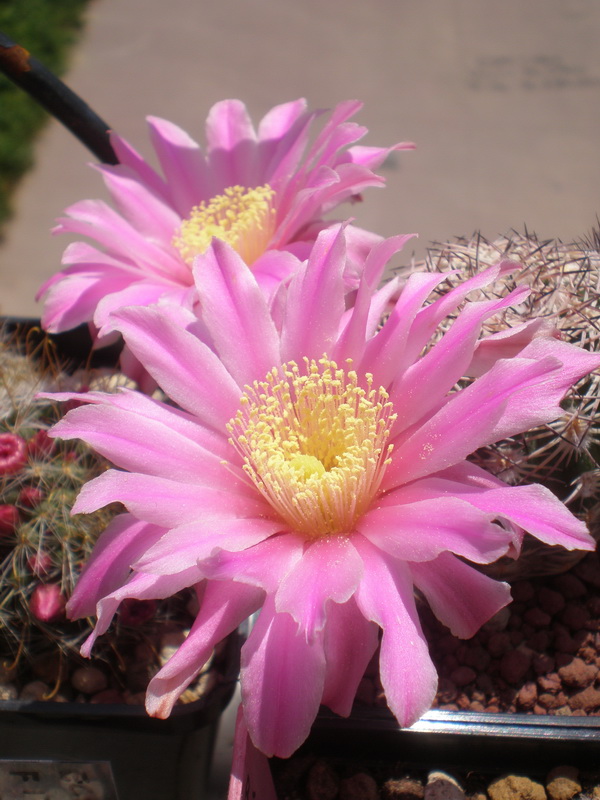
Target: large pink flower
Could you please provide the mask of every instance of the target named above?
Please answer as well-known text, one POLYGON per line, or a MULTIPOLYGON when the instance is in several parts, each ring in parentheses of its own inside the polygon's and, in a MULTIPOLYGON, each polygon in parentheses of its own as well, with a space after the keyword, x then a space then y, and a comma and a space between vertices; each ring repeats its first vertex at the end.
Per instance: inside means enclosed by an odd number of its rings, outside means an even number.
POLYGON ((190 312, 163 307, 123 309, 113 321, 128 345, 179 409, 129 390, 113 395, 91 393, 54 428, 54 436, 83 438, 118 466, 85 485, 73 512, 88 512, 118 500, 128 509, 104 534, 68 606, 71 616, 99 614, 95 632, 83 648, 87 655, 124 598, 161 598, 190 585, 197 589, 201 609, 187 639, 150 683, 146 703, 150 714, 164 718, 217 643, 251 613, 261 611, 242 652, 241 686, 246 720, 254 743, 267 754, 288 755, 305 739, 321 702, 343 716, 349 714, 357 685, 381 638, 380 672, 388 703, 402 725, 409 725, 430 707, 438 681, 418 619, 413 588, 418 587, 436 614, 457 636, 468 637, 511 598, 508 585, 490 579, 465 562, 485 563, 519 550, 524 530, 546 542, 571 548, 593 548, 587 529, 542 485, 509 487, 466 459, 475 449, 557 417, 567 387, 600 364, 600 357, 545 335, 525 335, 504 336, 498 349, 480 341, 482 321, 526 296, 524 288, 496 300, 465 304, 449 332, 430 346, 440 321, 460 308, 468 292, 493 281, 515 266, 502 262, 424 306, 432 290, 444 281, 444 274, 411 274, 384 325, 379 322, 394 285, 375 291, 383 266, 405 237, 383 242, 369 256, 353 308, 344 307, 345 238, 340 227, 321 232, 308 260, 294 276, 271 311, 255 278, 231 247, 216 240, 195 266, 196 283, 212 348, 198 334, 198 323, 190 312), (455 387, 473 363, 479 376, 462 390, 455 387))
MULTIPOLYGON (((305 259, 318 232, 326 225, 322 216, 345 200, 352 199, 368 186, 382 186, 385 180, 373 172, 392 150, 413 148, 408 142, 385 148, 354 145, 368 131, 349 120, 362 106, 354 100, 337 105, 312 143, 310 137, 314 121, 321 113, 307 111, 304 99, 274 107, 261 121, 256 133, 244 105, 238 100, 225 100, 212 107, 206 123, 207 153, 183 131, 169 121, 148 117, 150 135, 163 175, 159 174, 125 141, 113 133, 110 139, 120 163, 116 166, 98 165, 115 207, 101 201, 86 200, 69 207, 54 231, 90 238, 96 245, 78 241, 67 247, 63 260, 65 268, 43 284, 37 296, 44 299, 42 326, 51 333, 68 329, 87 321, 100 328, 106 326, 111 312, 123 306, 146 305, 165 299, 192 307, 196 299, 191 266, 195 256, 206 250, 213 236, 229 242, 249 266, 267 295, 297 266, 297 258, 305 259)), ((353 261, 348 266, 348 279, 352 283, 367 251, 381 238, 354 227, 349 232, 353 261)))

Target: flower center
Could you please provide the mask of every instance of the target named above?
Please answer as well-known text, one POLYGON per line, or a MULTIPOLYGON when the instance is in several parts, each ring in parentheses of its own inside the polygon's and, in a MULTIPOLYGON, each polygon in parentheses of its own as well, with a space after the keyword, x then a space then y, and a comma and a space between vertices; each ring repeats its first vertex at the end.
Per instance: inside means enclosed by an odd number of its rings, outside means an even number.
POLYGON ((339 367, 325 356, 318 361, 305 359, 305 369, 301 371, 294 361, 270 371, 264 381, 256 381, 242 396, 240 410, 228 425, 231 441, 244 460, 244 469, 262 494, 293 530, 312 538, 352 532, 355 522, 368 508, 380 485, 392 448, 386 444, 391 426, 396 418, 386 390, 372 388, 373 375, 365 374, 366 388, 361 387, 348 359, 346 370, 339 367))
POLYGON ((183 259, 191 265, 195 257, 205 252, 214 237, 226 242, 234 248, 249 266, 266 250, 275 228, 275 210, 272 204, 275 192, 267 185, 252 189, 236 186, 226 188, 223 194, 213 197, 208 203, 204 202, 193 208, 188 219, 184 220, 173 241, 174 246, 179 250, 183 259))

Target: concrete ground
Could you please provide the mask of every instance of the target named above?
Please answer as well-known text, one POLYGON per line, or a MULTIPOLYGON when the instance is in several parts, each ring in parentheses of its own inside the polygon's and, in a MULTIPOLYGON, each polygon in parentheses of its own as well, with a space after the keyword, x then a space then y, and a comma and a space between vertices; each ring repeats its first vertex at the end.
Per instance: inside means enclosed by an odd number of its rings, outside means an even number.
MULTIPOLYGON (((600 4, 595 0, 505 0, 501 4, 480 0, 224 0, 213 3, 185 0, 91 0, 87 27, 66 80, 106 121, 149 155, 144 118, 149 113, 176 121, 202 142, 204 117, 212 103, 227 96, 243 98, 256 120, 274 104, 305 95, 312 106, 329 107, 342 99, 359 98, 366 104, 358 120, 370 128, 367 145, 413 139, 419 150, 395 155, 384 168, 389 187, 365 192, 365 203, 351 210, 360 223, 386 235, 417 231, 416 255, 422 256, 428 242, 480 230, 488 237, 526 225, 541 236, 569 239, 587 234, 600 208, 600 170, 597 144, 600 139, 600 4)), ((16 200, 17 213, 0 248, 0 313, 40 315, 33 297, 41 282, 58 268, 67 238, 49 236, 54 219, 75 200, 104 196, 100 177, 85 164, 94 158, 56 122, 49 126, 39 142, 36 167, 22 184, 16 200)))
MULTIPOLYGON (((202 142, 204 120, 211 103, 226 97, 242 98, 256 120, 276 103, 306 95, 312 107, 329 107, 343 99, 360 98, 366 103, 359 120, 371 130, 364 143, 382 145, 408 139, 417 142, 417 152, 396 154, 384 167, 388 188, 366 192, 363 205, 351 208, 359 223, 386 235, 417 231, 416 257, 422 257, 428 242, 480 230, 489 237, 526 225, 541 236, 568 240, 588 233, 600 210, 600 47, 600 4, 595 0, 503 0, 502 4, 481 0, 285 0, 91 0, 86 29, 66 80, 101 116, 145 154, 150 154, 143 118, 149 113, 175 121, 202 142)), ((16 199, 16 213, 0 251, 0 314, 40 315, 33 296, 41 283, 57 269, 67 239, 48 234, 54 220, 66 206, 82 198, 104 197, 101 179, 86 163, 94 158, 57 123, 51 123, 39 141, 35 169, 24 179, 16 199)), ((231 738, 231 711, 218 746, 214 798, 223 797, 231 738)))

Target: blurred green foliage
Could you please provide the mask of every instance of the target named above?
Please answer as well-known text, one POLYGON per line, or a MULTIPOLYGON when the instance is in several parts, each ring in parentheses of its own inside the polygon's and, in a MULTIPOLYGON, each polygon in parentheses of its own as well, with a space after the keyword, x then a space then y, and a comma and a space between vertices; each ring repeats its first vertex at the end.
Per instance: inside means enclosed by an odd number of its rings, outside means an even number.
MULTIPOLYGON (((55 74, 60 75, 66 68, 70 47, 77 38, 84 21, 84 11, 90 0, 0 0, 0 31, 27 50, 55 74)), ((4 75, 0 73, 0 229, 11 213, 11 194, 19 179, 33 163, 33 148, 35 137, 48 118, 47 112, 4 75)))

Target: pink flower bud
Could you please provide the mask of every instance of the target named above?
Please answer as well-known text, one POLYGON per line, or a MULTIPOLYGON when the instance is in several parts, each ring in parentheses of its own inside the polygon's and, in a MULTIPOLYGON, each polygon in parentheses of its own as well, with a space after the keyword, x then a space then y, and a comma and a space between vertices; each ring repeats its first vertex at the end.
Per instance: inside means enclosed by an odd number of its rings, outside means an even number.
POLYGON ((40 429, 27 441, 27 452, 30 457, 39 459, 49 455, 55 446, 55 442, 48 434, 46 430, 40 429))
POLYGON ((61 593, 59 585, 55 584, 39 584, 34 590, 31 597, 29 605, 30 612, 39 620, 45 622, 50 622, 55 621, 64 616, 66 601, 64 597, 61 593))
POLYGON ((38 505, 44 499, 45 495, 39 488, 31 486, 27 486, 22 488, 18 496, 18 503, 25 508, 32 508, 38 505))
POLYGON ((128 598, 123 601, 120 608, 119 617, 121 623, 125 625, 134 626, 138 626, 151 619, 155 615, 157 603, 153 600, 139 600, 132 598, 128 598))
POLYGON ((12 474, 18 472, 25 464, 27 460, 27 450, 25 440, 21 437, 15 434, 9 433, 4 433, 0 435, 0 475, 12 474))
POLYGON ((14 533, 19 522, 19 512, 15 505, 2 504, 0 507, 0 537, 9 535, 14 533))
POLYGON ((45 552, 38 552, 31 556, 27 560, 27 564, 30 570, 38 577, 43 577, 48 574, 52 566, 52 559, 49 553, 45 552))

